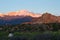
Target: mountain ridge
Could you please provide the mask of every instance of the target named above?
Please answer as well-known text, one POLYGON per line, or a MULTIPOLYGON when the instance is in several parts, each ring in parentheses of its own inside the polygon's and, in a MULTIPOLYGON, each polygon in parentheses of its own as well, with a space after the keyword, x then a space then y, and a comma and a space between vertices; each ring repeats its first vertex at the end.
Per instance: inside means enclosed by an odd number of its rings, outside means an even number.
POLYGON ((46 12, 47 13, 39 14, 35 14, 32 12, 31 12, 24 10, 20 10, 22 11, 10 12, 6 14, 4 14, 0 13, 0 25, 5 24, 25 24, 23 23, 28 24, 35 24, 48 23, 56 23, 56 22, 60 23, 60 16, 56 16, 46 12))
POLYGON ((2 17, 7 16, 27 16, 38 17, 42 15, 40 14, 36 14, 32 12, 30 12, 26 10, 22 10, 14 12, 9 12, 5 14, 0 13, 1 18, 2 17))

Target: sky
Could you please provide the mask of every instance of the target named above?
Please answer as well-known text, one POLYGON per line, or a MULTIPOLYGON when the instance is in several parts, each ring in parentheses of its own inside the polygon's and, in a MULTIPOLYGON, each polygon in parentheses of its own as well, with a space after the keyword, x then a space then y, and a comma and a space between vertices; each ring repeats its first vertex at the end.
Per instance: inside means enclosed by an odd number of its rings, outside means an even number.
POLYGON ((43 13, 47 12, 51 13, 55 15, 60 15, 60 0, 0 0, 0 13, 4 13, 13 11, 26 10, 36 13, 43 13))

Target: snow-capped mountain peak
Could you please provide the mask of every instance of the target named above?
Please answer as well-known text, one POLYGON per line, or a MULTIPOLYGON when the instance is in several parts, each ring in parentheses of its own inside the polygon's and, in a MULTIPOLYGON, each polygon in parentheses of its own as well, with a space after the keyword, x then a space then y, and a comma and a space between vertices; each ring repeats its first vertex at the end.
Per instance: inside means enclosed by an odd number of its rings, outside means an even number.
POLYGON ((40 14, 39 14, 27 11, 28 10, 22 10, 14 12, 9 12, 5 14, 0 13, 0 17, 1 15, 3 18, 4 15, 11 16, 27 16, 36 17, 40 17, 42 15, 40 14))
POLYGON ((18 16, 16 15, 21 16, 27 16, 38 17, 42 15, 40 14, 36 14, 32 12, 30 12, 26 10, 22 10, 14 12, 10 12, 6 15, 13 16, 18 16))

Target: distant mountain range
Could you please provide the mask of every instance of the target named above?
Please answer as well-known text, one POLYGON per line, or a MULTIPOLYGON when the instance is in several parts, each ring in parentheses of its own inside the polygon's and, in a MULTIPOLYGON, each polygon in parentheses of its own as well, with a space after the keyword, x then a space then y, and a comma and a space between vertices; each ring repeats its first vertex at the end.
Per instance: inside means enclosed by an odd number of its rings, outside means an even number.
POLYGON ((19 11, 13 12, 9 12, 5 14, 0 13, 0 17, 11 16, 26 16, 37 17, 41 16, 41 14, 37 14, 32 12, 30 12, 26 10, 21 10, 19 11))
POLYGON ((53 23, 57 22, 60 23, 60 16, 56 16, 49 13, 39 14, 27 11, 28 10, 20 10, 22 11, 10 12, 9 12, 5 14, 0 13, 0 25, 10 25, 15 24, 13 25, 18 24, 24 23, 27 24, 27 23, 34 24, 39 23, 37 24, 44 23, 53 23))
POLYGON ((9 12, 5 14, 0 13, 0 25, 7 25, 16 24, 20 24, 26 22, 31 22, 32 20, 32 18, 39 17, 41 16, 41 14, 37 14, 30 12, 26 10, 20 10, 22 11, 10 12, 9 12))

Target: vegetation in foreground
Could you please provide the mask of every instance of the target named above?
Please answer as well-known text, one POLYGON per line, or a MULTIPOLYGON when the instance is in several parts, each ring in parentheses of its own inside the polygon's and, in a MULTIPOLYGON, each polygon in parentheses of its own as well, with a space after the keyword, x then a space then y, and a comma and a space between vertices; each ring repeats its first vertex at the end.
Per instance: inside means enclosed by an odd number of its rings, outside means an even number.
POLYGON ((60 23, 52 23, 48 24, 24 24, 12 25, 6 25, 0 26, 0 40, 60 40, 60 23), (15 35, 13 37, 9 38, 8 36, 9 32, 11 32, 15 35))
POLYGON ((48 31, 44 32, 40 33, 42 32, 16 32, 12 33, 15 35, 13 37, 9 38, 8 35, 9 33, 4 32, 0 32, 0 40, 60 40, 60 31, 52 32, 51 30, 50 32, 48 31))

